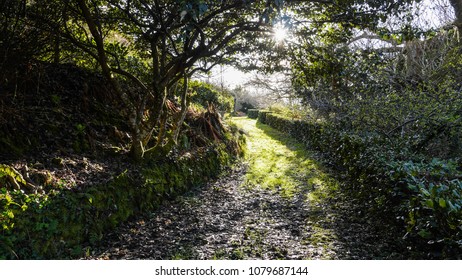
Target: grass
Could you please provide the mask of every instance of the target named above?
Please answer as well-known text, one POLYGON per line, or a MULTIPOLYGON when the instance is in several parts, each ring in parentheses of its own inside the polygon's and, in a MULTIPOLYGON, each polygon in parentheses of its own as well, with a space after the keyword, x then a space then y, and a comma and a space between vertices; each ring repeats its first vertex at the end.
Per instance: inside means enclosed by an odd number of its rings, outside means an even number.
POLYGON ((337 182, 328 175, 317 161, 313 159, 313 153, 309 151, 301 144, 284 134, 266 125, 258 123, 255 120, 244 117, 236 117, 231 120, 248 134, 247 141, 247 159, 249 167, 244 186, 249 188, 256 187, 273 190, 285 198, 292 198, 302 193, 306 193, 306 199, 314 202, 325 198, 329 194, 328 190, 335 190, 338 186, 337 182))
MULTIPOLYGON (((236 117, 231 120, 247 134, 247 149, 246 160, 248 164, 248 170, 242 187, 250 189, 257 188, 268 189, 281 197, 290 201, 310 205, 311 213, 309 221, 302 227, 309 228, 311 233, 301 241, 305 244, 312 244, 320 250, 321 258, 333 258, 332 251, 337 235, 326 225, 331 222, 326 216, 325 207, 328 200, 335 194, 339 187, 339 183, 329 174, 315 158, 314 153, 308 150, 304 146, 288 136, 266 125, 259 123, 255 120, 244 117, 236 117)), ((255 236, 256 232, 250 232, 246 229, 247 237, 255 241, 259 240, 255 236)), ((258 241, 252 245, 255 251, 259 249, 258 241)), ((280 258, 285 258, 282 252, 280 258)))

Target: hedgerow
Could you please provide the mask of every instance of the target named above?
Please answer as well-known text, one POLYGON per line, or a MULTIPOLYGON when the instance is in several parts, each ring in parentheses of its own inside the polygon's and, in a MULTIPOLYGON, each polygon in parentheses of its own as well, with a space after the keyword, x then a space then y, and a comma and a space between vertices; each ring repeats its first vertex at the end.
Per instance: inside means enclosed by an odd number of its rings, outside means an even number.
POLYGON ((377 212, 387 212, 394 219, 401 220, 401 224, 407 231, 407 237, 412 237, 448 255, 462 252, 462 185, 461 181, 462 173, 456 161, 434 159, 428 160, 418 155, 412 155, 404 149, 396 149, 380 135, 360 135, 347 131, 338 125, 317 123, 299 120, 292 120, 286 117, 265 111, 260 111, 258 121, 288 134, 304 144, 308 148, 322 152, 331 165, 345 174, 352 192, 377 212))

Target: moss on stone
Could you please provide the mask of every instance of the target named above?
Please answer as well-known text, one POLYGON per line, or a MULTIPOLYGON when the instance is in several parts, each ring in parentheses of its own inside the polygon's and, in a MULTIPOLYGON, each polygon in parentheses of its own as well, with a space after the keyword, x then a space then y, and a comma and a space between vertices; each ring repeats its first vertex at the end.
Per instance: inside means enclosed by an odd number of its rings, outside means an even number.
POLYGON ((194 185, 204 183, 209 179, 219 174, 223 167, 231 163, 234 156, 224 145, 213 146, 177 159, 167 160, 161 163, 157 162, 146 163, 139 167, 141 172, 127 170, 118 175, 111 181, 105 184, 89 187, 81 191, 71 190, 63 190, 53 195, 33 198, 20 193, 14 196, 17 201, 28 199, 27 210, 17 210, 14 219, 14 227, 10 230, 4 230, 0 242, 0 258, 41 259, 56 259, 82 257, 89 247, 99 242, 104 234, 132 216, 148 212, 158 207, 165 198, 176 196, 194 185))

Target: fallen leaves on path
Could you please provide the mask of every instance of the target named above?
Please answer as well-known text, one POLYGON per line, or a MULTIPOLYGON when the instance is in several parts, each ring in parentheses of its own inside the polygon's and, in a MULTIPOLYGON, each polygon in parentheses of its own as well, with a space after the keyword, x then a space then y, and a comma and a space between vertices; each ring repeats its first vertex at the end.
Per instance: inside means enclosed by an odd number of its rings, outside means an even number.
MULTIPOLYGON (((349 201, 333 188, 322 188, 323 181, 328 179, 326 174, 313 171, 314 166, 306 170, 305 174, 298 173, 293 181, 299 185, 287 195, 283 186, 260 187, 254 184, 248 178, 248 172, 253 167, 246 164, 239 164, 228 170, 217 180, 166 203, 154 212, 126 223, 105 238, 99 248, 95 248, 90 258, 107 259, 348 259, 403 258, 398 245, 392 242, 397 238, 382 231, 379 220, 375 223, 366 218, 362 208, 353 201, 349 201), (315 172, 317 177, 313 180, 315 172)), ((259 157, 258 152, 251 151, 249 157, 259 157)), ((287 152, 275 149, 280 158, 287 152)), ((280 140, 272 140, 281 142, 277 145, 286 145, 280 140)), ((249 158, 250 164, 256 161, 249 158)))

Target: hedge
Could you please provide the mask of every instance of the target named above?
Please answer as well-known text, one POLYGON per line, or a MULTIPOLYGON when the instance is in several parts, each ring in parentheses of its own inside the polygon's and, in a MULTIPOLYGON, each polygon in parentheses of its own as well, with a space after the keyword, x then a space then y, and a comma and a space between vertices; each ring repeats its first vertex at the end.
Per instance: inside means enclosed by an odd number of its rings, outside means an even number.
POLYGON ((432 250, 443 250, 439 254, 448 256, 462 254, 462 181, 462 172, 456 161, 435 159, 426 160, 421 157, 408 153, 404 148, 393 148, 385 138, 375 134, 360 135, 347 131, 339 125, 323 124, 291 119, 265 111, 260 111, 258 119, 261 123, 266 124, 280 131, 287 133, 310 149, 317 150, 325 155, 329 163, 345 175, 354 194, 374 211, 390 214, 394 217, 404 217, 403 225, 410 235, 417 239, 421 238, 423 244, 434 244, 432 250))
POLYGON ((258 113, 258 121, 264 124, 268 124, 266 122, 266 116, 271 113, 271 111, 265 110, 260 110, 258 113))

